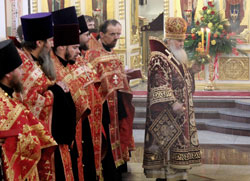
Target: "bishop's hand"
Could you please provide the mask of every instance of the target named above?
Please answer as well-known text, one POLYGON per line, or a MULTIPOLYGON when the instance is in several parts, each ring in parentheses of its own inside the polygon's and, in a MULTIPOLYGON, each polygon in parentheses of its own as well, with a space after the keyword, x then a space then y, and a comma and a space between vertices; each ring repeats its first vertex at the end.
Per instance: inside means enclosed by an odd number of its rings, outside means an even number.
POLYGON ((172 106, 172 108, 175 114, 180 115, 184 114, 185 108, 183 105, 183 103, 175 102, 172 106))

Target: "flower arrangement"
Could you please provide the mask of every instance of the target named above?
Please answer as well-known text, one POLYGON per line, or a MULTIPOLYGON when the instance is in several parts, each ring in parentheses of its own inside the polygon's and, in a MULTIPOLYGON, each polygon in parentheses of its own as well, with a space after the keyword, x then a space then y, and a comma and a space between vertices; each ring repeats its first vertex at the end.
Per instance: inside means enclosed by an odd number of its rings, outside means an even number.
POLYGON ((200 12, 201 18, 195 22, 194 26, 191 30, 191 34, 187 35, 187 37, 184 45, 187 52, 190 60, 194 60, 200 64, 204 64, 209 63, 210 57, 216 57, 219 53, 223 53, 228 54, 233 53, 237 56, 241 51, 238 49, 236 47, 237 40, 232 38, 235 34, 233 33, 227 33, 225 26, 228 22, 227 18, 222 20, 219 12, 216 9, 213 1, 208 1, 208 5, 203 7, 200 12))

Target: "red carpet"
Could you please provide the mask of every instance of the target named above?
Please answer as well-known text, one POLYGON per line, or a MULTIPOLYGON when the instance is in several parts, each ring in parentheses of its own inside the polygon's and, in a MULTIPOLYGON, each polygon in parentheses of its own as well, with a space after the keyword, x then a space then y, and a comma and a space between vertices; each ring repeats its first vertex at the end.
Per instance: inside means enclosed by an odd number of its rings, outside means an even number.
MULTIPOLYGON (((241 91, 243 92, 237 91, 196 91, 194 94, 195 98, 196 96, 203 97, 201 96, 212 97, 217 97, 218 95, 218 98, 223 97, 229 97, 227 98, 234 97, 240 97, 244 98, 249 96, 250 98, 250 92, 248 92, 244 91, 246 92, 241 91)), ((136 97, 146 97, 147 95, 147 91, 133 91, 133 95, 136 97)))

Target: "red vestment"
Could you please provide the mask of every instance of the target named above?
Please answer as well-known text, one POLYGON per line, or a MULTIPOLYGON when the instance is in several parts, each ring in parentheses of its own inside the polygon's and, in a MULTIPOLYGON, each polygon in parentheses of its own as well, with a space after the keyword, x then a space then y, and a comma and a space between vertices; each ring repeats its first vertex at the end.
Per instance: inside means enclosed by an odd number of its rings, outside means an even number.
POLYGON ((169 175, 173 178, 174 174, 177 178, 179 172, 200 164, 201 158, 200 148, 198 138, 192 97, 193 85, 193 78, 186 65, 176 59, 163 42, 153 37, 152 37, 150 41, 151 55, 148 72, 148 93, 145 138, 144 155, 143 166, 146 177, 164 178, 169 175), (185 109, 184 113, 182 115, 178 115, 173 111, 172 106, 175 102, 182 104, 185 109), (176 173, 170 171, 170 169, 174 169, 176 173))
POLYGON ((88 116, 89 123, 91 131, 92 140, 94 148, 94 153, 96 172, 97 176, 101 176, 101 138, 102 122, 101 124, 102 116, 102 105, 101 98, 98 93, 94 85, 97 80, 96 79, 95 74, 92 70, 80 56, 74 65, 68 64, 65 68, 54 53, 52 56, 56 70, 57 76, 57 80, 65 82, 69 87, 71 93, 76 107, 77 116, 76 139, 79 157, 78 164, 78 170, 79 180, 83 179, 83 175, 81 175, 83 169, 82 164, 82 159, 85 155, 82 154, 82 121, 88 116))
MULTIPOLYGON (((36 61, 34 61, 31 55, 28 51, 24 50, 25 51, 18 50, 20 56, 23 62, 22 67, 24 73, 23 76, 23 85, 24 91, 21 97, 17 94, 16 96, 19 97, 26 103, 31 111, 41 122, 51 132, 52 121, 53 103, 54 100, 52 91, 48 90, 48 87, 53 85, 55 83, 49 80, 42 70, 40 66, 36 61)), ((53 157, 49 157, 45 151, 42 158, 43 164, 39 165, 39 175, 42 180, 46 178, 49 180, 55 180, 54 159, 53 157), (47 175, 51 176, 48 179, 47 175)), ((66 169, 67 168, 69 169, 65 170, 65 176, 68 177, 73 178, 72 170, 70 170, 70 166, 65 166, 70 163, 70 156, 68 152, 67 145, 61 146, 59 148, 63 159, 62 160, 66 169)))
POLYGON ((102 98, 102 104, 107 100, 109 111, 110 123, 109 128, 112 151, 116 167, 122 165, 125 161, 129 160, 129 151, 134 149, 134 143, 132 133, 132 129, 134 113, 134 108, 131 103, 132 97, 132 93, 128 83, 127 79, 122 63, 117 55, 113 51, 109 52, 104 49, 100 42, 96 41, 97 47, 96 45, 94 49, 90 49, 86 54, 86 58, 92 65, 96 71, 98 77, 100 81, 100 86, 98 87, 98 91, 102 98), (122 119, 123 120, 118 120, 118 106, 117 91, 121 92, 122 96, 122 101, 126 110, 127 117, 122 119))
MULTIPOLYGON (((42 155, 42 149, 46 149, 46 156, 50 156, 54 149, 53 147, 56 143, 48 131, 32 113, 28 109, 28 108, 15 98, 10 98, 6 96, 4 91, 0 88, 0 128, 0 132, 3 131, 16 130, 16 136, 11 136, 6 138, 4 143, 2 146, 2 155, 4 163, 4 171, 6 180, 39 180, 39 174, 38 163, 43 162, 42 155)), ((50 172, 47 172, 48 175, 44 175, 44 180, 50 179, 50 172)))
MULTIPOLYGON (((50 124, 51 119, 53 103, 53 93, 47 89, 49 86, 53 85, 53 82, 49 80, 37 63, 35 62, 29 52, 20 50, 18 50, 18 52, 23 62, 22 67, 24 73, 22 79, 24 91, 21 98, 28 106, 32 113, 50 130, 51 130, 51 122, 50 124)), ((21 95, 14 95, 18 97, 21 95)))

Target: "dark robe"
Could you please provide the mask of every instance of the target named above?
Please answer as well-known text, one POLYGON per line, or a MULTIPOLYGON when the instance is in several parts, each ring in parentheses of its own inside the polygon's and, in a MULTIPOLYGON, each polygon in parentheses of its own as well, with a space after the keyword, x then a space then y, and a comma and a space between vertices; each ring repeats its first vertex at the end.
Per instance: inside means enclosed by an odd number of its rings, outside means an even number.
MULTIPOLYGON (((94 150, 91 136, 91 132, 88 118, 84 118, 86 119, 82 120, 82 149, 83 155, 82 162, 84 166, 83 165, 84 180, 87 181, 95 181, 96 179, 96 173, 94 157, 94 150)), ((74 144, 71 152, 72 166, 73 171, 75 180, 78 180, 78 172, 77 161, 79 158, 78 152, 76 144, 74 144)), ((64 67, 67 67, 68 64, 72 64, 71 65, 75 63, 76 62, 71 60, 67 61, 63 60, 61 57, 57 56, 58 60, 61 62, 64 67)), ((76 129, 76 125, 73 126, 74 130, 76 129)), ((74 139, 74 143, 76 143, 75 137, 74 139)))
MULTIPOLYGON (((76 117, 76 109, 71 95, 70 92, 65 93, 63 89, 59 86, 55 84, 51 86, 48 89, 52 91, 54 96, 53 108, 52 121, 51 129, 51 133, 53 137, 58 144, 65 144, 69 146, 70 147, 73 142, 75 137, 76 117)), ((55 174, 56 180, 65 180, 65 173, 62 160, 61 158, 62 154, 60 152, 59 148, 57 147, 54 154, 55 164, 55 174)), ((31 54, 31 55, 34 60, 35 61, 39 61, 38 59, 31 54)))
MULTIPOLYGON (((71 95, 70 92, 66 93, 63 91, 61 87, 56 84, 48 88, 53 92, 54 96, 53 112, 52 119, 52 135, 58 144, 66 144, 70 147, 73 141, 75 136, 76 118, 76 111, 74 103, 71 95)), ((65 180, 65 177, 63 165, 59 149, 58 147, 55 151, 55 170, 56 180, 65 180)))
POLYGON ((195 166, 200 165, 201 159, 201 154, 198 140, 192 96, 193 86, 193 76, 185 64, 177 60, 162 41, 152 36, 150 40, 151 56, 148 69, 148 90, 147 109, 145 133, 144 156, 143 164, 144 172, 147 178, 170 178, 186 179, 187 172, 185 171, 195 166), (172 105, 176 102, 182 104, 185 109, 183 114, 177 115, 173 110, 172 105))

